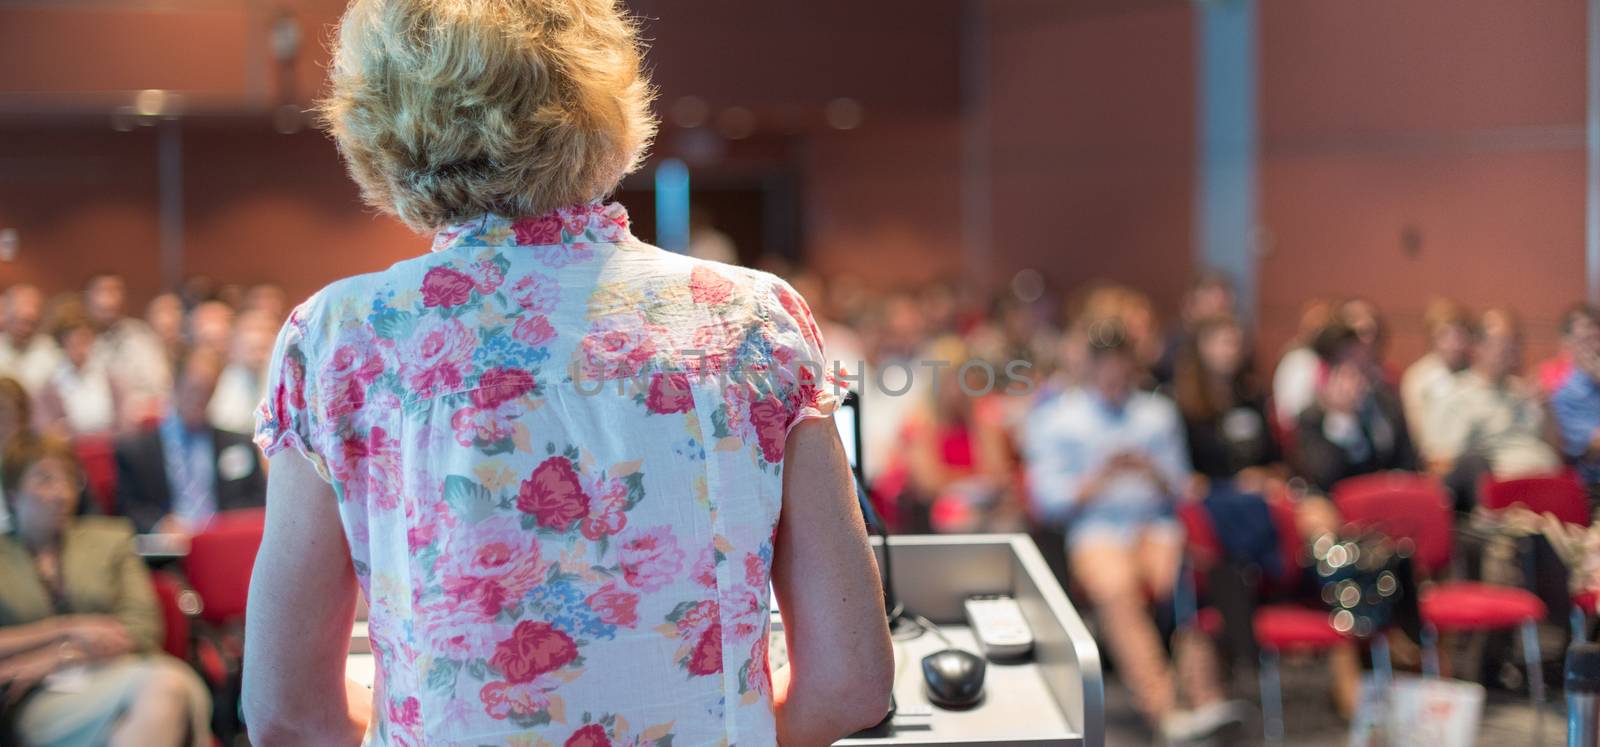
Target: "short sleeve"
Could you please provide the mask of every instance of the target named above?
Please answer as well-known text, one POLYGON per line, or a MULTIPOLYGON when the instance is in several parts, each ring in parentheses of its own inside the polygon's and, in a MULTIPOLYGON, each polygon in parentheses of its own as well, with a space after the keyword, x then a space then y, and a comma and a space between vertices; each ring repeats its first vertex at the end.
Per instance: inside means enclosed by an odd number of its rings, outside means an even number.
POLYGON ((786 397, 788 412, 788 431, 803 420, 831 416, 837 409, 844 390, 836 371, 836 364, 827 357, 819 328, 807 303, 786 281, 773 278, 770 295, 774 303, 769 314, 779 348, 774 355, 783 379, 789 387, 786 397))
POLYGON ((312 414, 307 402, 312 399, 309 380, 306 329, 309 303, 294 310, 280 331, 269 363, 266 394, 256 412, 255 443, 269 458, 287 447, 293 447, 314 464, 320 474, 327 480, 328 472, 324 460, 314 449, 312 414))

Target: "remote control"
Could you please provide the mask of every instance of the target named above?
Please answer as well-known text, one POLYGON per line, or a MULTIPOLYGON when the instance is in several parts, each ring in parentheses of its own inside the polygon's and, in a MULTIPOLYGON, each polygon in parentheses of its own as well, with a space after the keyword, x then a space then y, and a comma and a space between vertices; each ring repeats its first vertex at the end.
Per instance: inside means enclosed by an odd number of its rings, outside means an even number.
POLYGON ((1007 595, 974 595, 965 600, 964 605, 967 617, 973 632, 985 655, 992 660, 1013 660, 1027 656, 1032 650, 1034 639, 1016 600, 1007 595))

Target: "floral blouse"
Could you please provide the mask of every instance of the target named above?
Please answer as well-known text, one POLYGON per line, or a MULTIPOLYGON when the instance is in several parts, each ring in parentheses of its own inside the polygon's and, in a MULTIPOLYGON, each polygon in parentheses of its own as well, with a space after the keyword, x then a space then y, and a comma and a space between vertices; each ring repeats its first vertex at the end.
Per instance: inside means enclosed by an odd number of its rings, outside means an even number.
POLYGON ((430 255, 329 285, 294 311, 278 338, 266 398, 258 413, 257 442, 270 455, 289 445, 301 451, 334 486, 359 583, 370 602, 370 635, 378 667, 371 743, 397 745, 756 745, 776 742, 767 657, 769 583, 786 435, 799 420, 832 412, 834 386, 822 382, 820 337, 805 302, 784 282, 768 274, 674 255, 635 240, 621 205, 594 203, 527 219, 481 218, 439 232, 430 255))

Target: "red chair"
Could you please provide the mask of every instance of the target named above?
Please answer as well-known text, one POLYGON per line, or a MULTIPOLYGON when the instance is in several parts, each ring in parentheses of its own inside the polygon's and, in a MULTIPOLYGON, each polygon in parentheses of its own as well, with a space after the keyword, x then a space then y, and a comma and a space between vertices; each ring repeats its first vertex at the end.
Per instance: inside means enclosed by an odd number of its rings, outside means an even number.
POLYGON ((151 574, 153 584, 157 600, 161 608, 164 626, 163 650, 175 658, 186 661, 190 659, 190 620, 184 609, 183 595, 186 591, 181 581, 170 573, 158 571, 151 574))
POLYGON ((1587 492, 1572 473, 1561 475, 1502 480, 1485 477, 1480 486, 1480 505, 1489 510, 1496 511, 1519 505, 1536 513, 1549 513, 1565 523, 1588 527, 1592 521, 1587 492))
POLYGON ((82 467, 88 488, 102 514, 108 516, 117 515, 116 496, 117 470, 114 442, 110 436, 79 436, 72 441, 72 448, 82 467))
POLYGON ((245 614, 248 589, 253 567, 262 539, 265 517, 264 509, 244 509, 217 514, 206 530, 191 539, 189 554, 184 558, 184 572, 191 586, 199 596, 203 606, 198 615, 201 619, 215 626, 240 622, 245 614))
MULTIPOLYGON (((1413 561, 1420 574, 1427 578, 1447 568, 1452 550, 1452 512, 1447 494, 1435 479, 1411 473, 1383 473, 1347 479, 1334 486, 1333 499, 1345 520, 1355 525, 1373 528, 1400 542, 1409 541, 1413 546, 1413 561)), ((1473 632, 1521 629, 1531 700, 1539 717, 1544 694, 1536 624, 1546 616, 1547 608, 1536 595, 1523 589, 1464 581, 1439 581, 1422 590, 1419 603, 1424 631, 1424 656, 1434 674, 1438 671, 1437 633, 1473 632)))
MULTIPOLYGON (((1332 627, 1328 610, 1293 604, 1266 604, 1257 608, 1251 620, 1253 634, 1260 651, 1260 679, 1264 736, 1269 741, 1281 741, 1285 732, 1279 662, 1283 653, 1323 653, 1351 640, 1332 627)), ((1263 579, 1266 586, 1289 586, 1297 581, 1301 546, 1292 503, 1277 497, 1267 501, 1279 539, 1280 556, 1285 565, 1276 576, 1268 575, 1263 579)), ((1210 515, 1200 502, 1191 502, 1179 506, 1178 515, 1186 530, 1188 551, 1193 564, 1202 568, 1221 559, 1223 551, 1219 536, 1210 515)), ((1221 627, 1221 617, 1215 609, 1197 610, 1196 623, 1200 631, 1215 637, 1221 627)))

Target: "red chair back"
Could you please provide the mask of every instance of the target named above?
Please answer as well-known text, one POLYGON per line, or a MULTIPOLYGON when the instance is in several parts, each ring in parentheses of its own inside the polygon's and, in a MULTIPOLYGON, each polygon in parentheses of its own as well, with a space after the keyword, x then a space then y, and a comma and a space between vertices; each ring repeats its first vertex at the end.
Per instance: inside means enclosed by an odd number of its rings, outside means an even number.
POLYGON ((1223 555, 1223 549, 1210 515, 1201 501, 1184 501, 1177 506, 1177 515, 1185 530, 1186 536, 1186 551, 1197 567, 1204 568, 1220 560, 1223 555))
POLYGON ((1500 481, 1489 477, 1485 478, 1480 488, 1480 504, 1490 511, 1498 511, 1517 505, 1537 513, 1549 513, 1565 523, 1587 526, 1592 522, 1587 492, 1572 473, 1556 476, 1534 477, 1500 481))
POLYGON ((181 660, 189 660, 190 625, 188 617, 183 613, 179 600, 182 590, 182 583, 169 573, 158 571, 151 574, 155 593, 162 613, 164 625, 163 650, 170 655, 181 660))
POLYGON ((73 450, 82 467, 86 484, 103 515, 117 515, 116 498, 117 472, 113 439, 109 436, 81 436, 74 439, 72 444, 73 450))
POLYGON ((1335 485, 1332 494, 1333 501, 1347 523, 1380 531, 1397 541, 1408 538, 1413 544, 1413 560, 1425 576, 1448 566, 1452 551, 1452 522, 1448 496, 1437 480, 1420 474, 1400 472, 1388 472, 1349 478, 1335 485))
POLYGON ((262 540, 265 516, 264 509, 244 509, 218 514, 206 530, 192 538, 189 553, 184 561, 184 570, 190 585, 199 596, 203 605, 200 617, 210 623, 219 624, 241 619, 245 613, 249 583, 254 563, 262 540))

